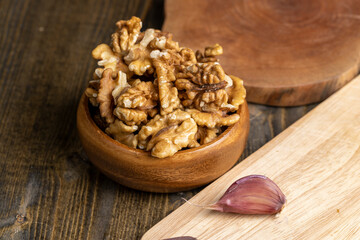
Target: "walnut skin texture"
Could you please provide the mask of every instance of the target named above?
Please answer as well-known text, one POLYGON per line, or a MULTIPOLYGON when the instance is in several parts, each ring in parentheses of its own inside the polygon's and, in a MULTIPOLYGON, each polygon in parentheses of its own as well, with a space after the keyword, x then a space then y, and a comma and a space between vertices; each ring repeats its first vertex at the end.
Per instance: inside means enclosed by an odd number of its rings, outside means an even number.
POLYGON ((112 93, 113 90, 115 86, 115 82, 112 80, 111 76, 113 71, 110 69, 106 69, 103 74, 103 76, 100 81, 100 88, 98 93, 97 100, 99 103, 99 107, 101 116, 106 119, 107 124, 108 123, 112 123, 115 119, 112 113, 113 104, 112 93))
POLYGON ((178 92, 176 87, 174 87, 172 81, 175 79, 173 73, 172 75, 173 68, 172 70, 170 66, 165 63, 161 61, 157 60, 156 62, 155 60, 156 71, 158 78, 159 97, 161 108, 161 114, 166 114, 171 112, 180 107, 180 100, 178 97, 178 92))
POLYGON ((146 150, 152 150, 152 155, 161 158, 171 156, 181 149, 186 147, 195 140, 195 135, 197 131, 197 126, 195 122, 188 113, 181 110, 177 110, 167 115, 163 116, 158 115, 154 118, 145 126, 139 131, 138 138, 142 145, 147 145, 146 150))
POLYGON ((133 16, 130 20, 127 21, 121 20, 116 23, 116 25, 118 28, 116 32, 112 35, 112 44, 114 52, 119 54, 123 54, 127 52, 135 43, 141 30, 142 24, 141 20, 138 18, 133 16))
POLYGON ((130 147, 136 148, 138 142, 137 137, 137 136, 133 134, 138 128, 138 126, 134 125, 133 126, 129 126, 125 124, 121 121, 119 120, 115 120, 115 122, 109 125, 109 127, 105 129, 105 132, 111 136, 116 140, 130 147))
POLYGON ((152 109, 157 105, 158 95, 153 83, 151 82, 140 82, 134 86, 127 89, 118 99, 118 106, 120 106, 126 108, 136 108, 142 110, 148 109, 152 109))
POLYGON ((194 139, 194 137, 197 131, 197 126, 195 122, 192 118, 188 118, 179 125, 171 125, 161 130, 154 136, 152 138, 148 143, 147 150, 151 150, 151 154, 156 157, 162 158, 174 155, 178 151, 183 148, 187 147, 194 139))
POLYGON ((223 53, 223 48, 218 44, 208 47, 202 52, 179 46, 178 42, 174 41, 172 34, 151 28, 141 32, 142 22, 138 17, 133 17, 129 20, 121 20, 116 23, 117 28, 111 37, 111 45, 100 44, 92 52, 93 58, 99 61, 97 66, 85 92, 92 106, 98 110, 94 111, 94 118, 99 126, 110 136, 117 141, 130 147, 149 151, 152 156, 159 158, 170 157, 182 149, 198 147, 211 142, 219 136, 225 127, 235 124, 240 117, 236 112, 245 100, 246 92, 241 79, 226 74, 216 57, 223 53))

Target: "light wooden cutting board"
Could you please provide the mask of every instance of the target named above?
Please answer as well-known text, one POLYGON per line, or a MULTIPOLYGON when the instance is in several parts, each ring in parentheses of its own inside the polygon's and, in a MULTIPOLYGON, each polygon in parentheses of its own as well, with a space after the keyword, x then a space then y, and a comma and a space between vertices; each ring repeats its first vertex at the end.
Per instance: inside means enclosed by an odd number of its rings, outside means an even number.
POLYGON ((256 152, 243 161, 223 176, 214 182, 190 200, 192 203, 206 205, 213 203, 220 198, 229 185, 240 177, 252 174, 263 174, 274 180, 283 191, 287 198, 287 202, 282 212, 274 216, 256 216, 220 213, 185 204, 166 217, 146 233, 142 239, 160 239, 183 236, 191 236, 200 240, 266 239, 360 239, 360 76, 340 90, 256 152))

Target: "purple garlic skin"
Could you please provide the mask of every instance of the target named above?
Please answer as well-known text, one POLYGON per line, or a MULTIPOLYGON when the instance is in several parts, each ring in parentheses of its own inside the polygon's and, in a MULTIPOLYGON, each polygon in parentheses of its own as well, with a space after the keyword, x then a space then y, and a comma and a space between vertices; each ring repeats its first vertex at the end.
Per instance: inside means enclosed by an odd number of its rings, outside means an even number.
POLYGON ((274 214, 281 211, 286 201, 285 196, 277 185, 270 179, 262 175, 249 175, 238 180, 231 185, 217 203, 213 204, 206 208, 222 212, 230 212, 244 214, 274 214))

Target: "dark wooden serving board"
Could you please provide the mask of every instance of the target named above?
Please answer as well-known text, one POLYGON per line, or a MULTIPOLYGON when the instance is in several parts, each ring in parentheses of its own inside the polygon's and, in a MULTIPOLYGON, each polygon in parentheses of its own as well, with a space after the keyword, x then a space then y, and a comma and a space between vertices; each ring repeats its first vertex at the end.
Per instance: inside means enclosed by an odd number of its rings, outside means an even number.
POLYGON ((360 0, 354 0, 251 0, 229 0, 225 1, 217 0, 183 0, 181 1, 166 1, 165 11, 166 17, 163 29, 174 34, 174 39, 180 42, 181 46, 185 46, 197 49, 202 49, 206 46, 218 43, 224 47, 224 54, 219 58, 226 72, 243 78, 248 92, 247 101, 276 106, 296 106, 321 101, 337 90, 353 78, 359 70, 360 62, 360 0))

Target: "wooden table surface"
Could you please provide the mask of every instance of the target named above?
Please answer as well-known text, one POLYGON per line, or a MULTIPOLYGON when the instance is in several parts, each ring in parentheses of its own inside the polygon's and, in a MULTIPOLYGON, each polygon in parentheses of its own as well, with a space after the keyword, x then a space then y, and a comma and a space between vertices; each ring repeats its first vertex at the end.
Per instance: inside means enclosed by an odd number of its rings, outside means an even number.
MULTIPOLYGON (((201 187, 192 191, 168 194, 148 193, 126 188, 108 179, 92 166, 81 147, 75 126, 77 104, 95 67, 95 61, 91 57, 90 52, 97 44, 110 41, 110 35, 115 29, 114 23, 120 19, 127 19, 134 15, 141 17, 144 21, 144 28, 150 27, 161 28, 164 18, 162 1, 78 0, 56 0, 1 0, 0 5, 0 174, 0 239, 139 239, 150 228, 183 203, 182 197, 189 198, 201 190, 201 187)), ((315 105, 292 108, 280 108, 249 104, 251 127, 246 149, 239 162, 255 151, 314 107, 315 105)))

